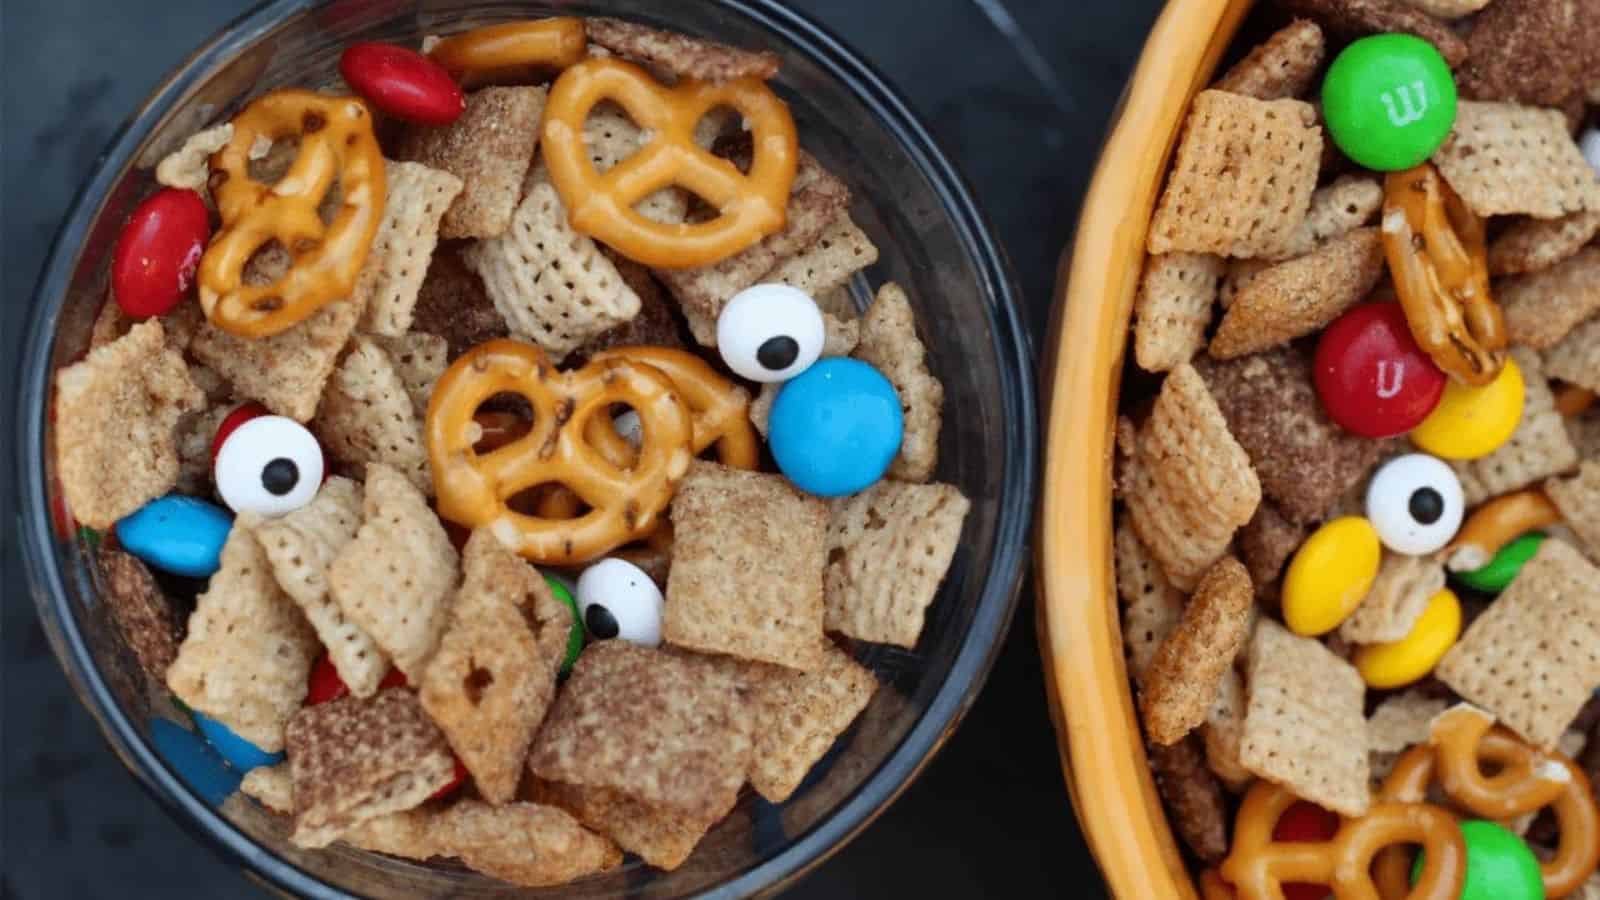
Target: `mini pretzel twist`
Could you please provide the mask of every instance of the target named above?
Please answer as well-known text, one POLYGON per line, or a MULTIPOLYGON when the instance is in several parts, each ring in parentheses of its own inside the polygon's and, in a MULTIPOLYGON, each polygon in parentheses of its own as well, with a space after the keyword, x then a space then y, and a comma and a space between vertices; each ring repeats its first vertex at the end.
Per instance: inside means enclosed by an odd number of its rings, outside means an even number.
POLYGON ((559 373, 537 347, 501 338, 475 347, 454 362, 435 386, 426 419, 426 439, 441 516, 469 528, 490 527, 501 541, 534 562, 567 565, 589 561, 648 533, 691 462, 692 418, 665 376, 650 367, 616 359, 592 362, 575 372, 559 373), (620 469, 582 437, 592 416, 609 416, 613 403, 634 408, 643 422, 643 442, 634 466, 620 469), (503 391, 524 395, 534 411, 530 431, 485 454, 475 449, 484 431, 473 415, 484 401, 503 391), (562 484, 591 508, 575 518, 552 519, 513 511, 506 502, 526 489, 545 484, 562 484))
MULTIPOLYGON (((1583 770, 1562 754, 1541 752, 1525 744, 1504 728, 1493 727, 1493 719, 1482 711, 1461 704, 1440 715, 1432 725, 1429 746, 1415 746, 1403 754, 1379 794, 1386 800, 1410 800, 1424 796, 1435 777, 1447 797, 1476 817, 1503 822, 1552 806, 1560 832, 1560 841, 1554 856, 1540 865, 1547 897, 1558 898, 1576 891, 1600 864, 1600 813, 1583 770), (1483 774, 1485 762, 1498 769, 1493 776, 1483 774)), ((1403 889, 1409 872, 1407 853, 1399 849, 1380 856, 1375 872, 1388 897, 1403 889)))
POLYGON ((1518 492, 1502 495, 1478 507, 1466 521, 1445 552, 1446 566, 1452 571, 1473 571, 1486 565, 1508 544, 1523 534, 1559 523, 1563 518, 1560 511, 1540 488, 1530 488, 1518 492))
POLYGON ((243 337, 260 338, 283 332, 329 303, 350 296, 380 223, 386 196, 384 163, 367 107, 357 98, 325 96, 301 89, 283 89, 257 98, 232 120, 233 139, 212 157, 210 187, 219 211, 222 226, 201 259, 198 278, 200 303, 208 319, 221 329, 243 337), (277 185, 267 185, 249 177, 249 151, 259 137, 274 141, 298 135, 299 154, 277 185), (294 260, 280 280, 268 285, 243 285, 243 270, 253 254, 275 238, 294 260), (323 224, 318 207, 337 178, 342 199, 331 223, 323 224))
POLYGON ((1278 820, 1298 799, 1283 787, 1260 779, 1248 791, 1237 816, 1232 848, 1220 868, 1221 879, 1234 886, 1241 900, 1282 900, 1284 883, 1326 884, 1338 900, 1379 900, 1380 895, 1370 873, 1371 863, 1380 850, 1399 844, 1420 844, 1426 852, 1424 867, 1414 887, 1404 896, 1414 900, 1456 900, 1465 879, 1466 849, 1455 819, 1443 809, 1421 802, 1381 802, 1373 804, 1363 817, 1345 820, 1331 840, 1324 842, 1279 842, 1271 837, 1278 820))
MULTIPOLYGON (((749 395, 743 388, 718 373, 701 358, 692 353, 667 347, 636 346, 605 351, 595 355, 594 360, 619 359, 650 366, 665 375, 691 411, 694 423, 691 450, 696 457, 713 444, 717 445, 719 462, 730 467, 753 470, 759 462, 759 443, 748 415, 749 395)), ((625 468, 633 467, 637 452, 616 430, 605 417, 594 417, 585 429, 585 438, 615 466, 625 468)), ((543 497, 538 507, 538 514, 547 518, 570 518, 578 513, 578 498, 568 491, 556 490, 543 497)))
POLYGON ((570 16, 485 26, 443 39, 429 50, 429 56, 466 87, 512 80, 522 80, 536 69, 564 69, 583 60, 586 54, 586 36, 582 20, 570 16))
MULTIPOLYGON (((742 387, 721 375, 704 360, 693 353, 668 347, 637 346, 608 350, 594 355, 593 360, 620 359, 653 367, 666 375, 693 414, 694 432, 691 450, 697 456, 715 443, 721 464, 734 468, 754 469, 759 461, 759 442, 749 417, 749 394, 742 387)), ((616 465, 627 465, 635 451, 604 419, 591 420, 586 435, 616 465)))
POLYGON ((716 263, 784 227, 788 197, 799 159, 795 128, 786 105, 760 79, 742 78, 716 84, 688 80, 670 88, 660 85, 640 66, 612 58, 593 58, 568 68, 552 85, 543 116, 541 151, 574 229, 604 242, 633 260, 658 268, 688 268, 716 263), (651 140, 604 174, 595 168, 583 139, 583 123, 597 103, 616 101, 651 140), (694 143, 694 127, 705 114, 722 105, 739 111, 753 134, 754 158, 747 174, 694 143), (665 224, 649 220, 633 208, 641 199, 669 186, 679 186, 697 195, 721 214, 705 222, 665 224))
POLYGON ((1441 369, 1470 386, 1490 383, 1503 367, 1507 354, 1508 335, 1501 310, 1490 295, 1484 220, 1471 212, 1430 163, 1387 175, 1382 232, 1389 269, 1413 338, 1441 369))

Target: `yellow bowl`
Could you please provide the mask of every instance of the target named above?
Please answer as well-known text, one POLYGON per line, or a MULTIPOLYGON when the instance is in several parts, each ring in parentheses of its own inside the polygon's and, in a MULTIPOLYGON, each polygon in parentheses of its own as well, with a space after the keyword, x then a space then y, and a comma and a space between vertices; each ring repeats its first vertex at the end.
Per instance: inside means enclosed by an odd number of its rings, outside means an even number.
POLYGON ((1153 29, 1116 115, 1081 213, 1071 254, 1062 258, 1044 384, 1048 414, 1044 492, 1038 546, 1040 642, 1063 769, 1081 827, 1114 895, 1121 898, 1197 897, 1196 887, 1177 849, 1148 768, 1125 669, 1112 562, 1112 435, 1131 310, 1144 257, 1147 226, 1190 99, 1208 83, 1251 4, 1250 0, 1171 0, 1153 29))

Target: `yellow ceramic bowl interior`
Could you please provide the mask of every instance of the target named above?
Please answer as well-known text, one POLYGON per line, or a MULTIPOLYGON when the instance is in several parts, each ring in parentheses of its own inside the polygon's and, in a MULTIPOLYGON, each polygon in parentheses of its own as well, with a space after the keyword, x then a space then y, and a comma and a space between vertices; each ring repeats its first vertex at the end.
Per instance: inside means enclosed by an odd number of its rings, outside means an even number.
POLYGON ((1120 107, 1081 212, 1074 245, 1062 261, 1044 387, 1048 413, 1046 462, 1038 563, 1041 592, 1039 634, 1062 763, 1080 825, 1114 895, 1125 900, 1198 896, 1163 813, 1147 764, 1125 668, 1112 563, 1112 436, 1131 311, 1145 252, 1146 231, 1190 98, 1207 84, 1250 5, 1250 0, 1171 0, 1152 31, 1120 107))

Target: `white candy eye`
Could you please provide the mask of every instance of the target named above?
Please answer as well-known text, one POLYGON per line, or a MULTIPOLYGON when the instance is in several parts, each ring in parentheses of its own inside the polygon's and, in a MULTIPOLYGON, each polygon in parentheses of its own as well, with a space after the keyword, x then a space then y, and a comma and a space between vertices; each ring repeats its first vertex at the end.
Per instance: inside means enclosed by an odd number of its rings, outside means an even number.
POLYGON ((652 579, 640 568, 620 558, 607 558, 591 565, 580 576, 577 583, 576 598, 589 636, 595 640, 618 638, 649 647, 656 647, 660 644, 663 595, 652 579))
POLYGON ((762 383, 787 381, 811 366, 821 354, 825 338, 824 319, 814 300, 804 292, 784 284, 758 284, 736 294, 721 311, 717 324, 717 348, 728 367, 740 376, 762 383))
POLYGON ((323 454, 314 436, 303 426, 288 417, 265 415, 250 419, 241 424, 225 439, 216 456, 214 477, 219 493, 230 508, 239 513, 248 511, 267 516, 279 516, 304 506, 314 498, 322 482, 324 470, 323 454))
POLYGON ((1379 469, 1370 483, 1366 497, 1367 516, 1383 544, 1394 552, 1410 555, 1424 555, 1441 549, 1457 534, 1464 516, 1464 499, 1462 487, 1454 471, 1441 460, 1426 454, 1410 454, 1392 460, 1379 469))

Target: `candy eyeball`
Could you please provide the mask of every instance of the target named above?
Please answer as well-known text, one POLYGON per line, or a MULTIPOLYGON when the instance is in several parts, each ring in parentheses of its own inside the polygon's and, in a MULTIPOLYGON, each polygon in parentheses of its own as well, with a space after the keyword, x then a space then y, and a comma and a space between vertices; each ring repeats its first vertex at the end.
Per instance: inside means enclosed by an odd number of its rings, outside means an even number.
POLYGON ((228 435, 217 452, 214 473, 216 485, 225 503, 237 513, 252 512, 271 517, 283 515, 308 504, 315 496, 323 479, 324 458, 316 439, 304 426, 287 417, 269 415, 256 417, 242 423, 228 435))
POLYGON ((1410 454, 1392 460, 1379 469, 1370 483, 1366 497, 1366 515, 1385 546, 1395 552, 1408 555, 1425 555, 1441 549, 1457 534, 1463 520, 1465 505, 1462 487, 1454 471, 1441 460, 1426 454, 1410 454))
POLYGON ((793 378, 811 366, 821 354, 825 338, 824 319, 814 300, 804 292, 784 284, 759 284, 737 293, 723 309, 717 321, 717 341, 719 352, 729 368, 742 377, 761 383, 782 382, 793 378))
POLYGON ((663 595, 652 579, 640 568, 620 558, 608 558, 590 565, 580 576, 577 583, 577 601, 586 630, 593 641, 619 638, 647 647, 656 647, 660 644, 663 595))

